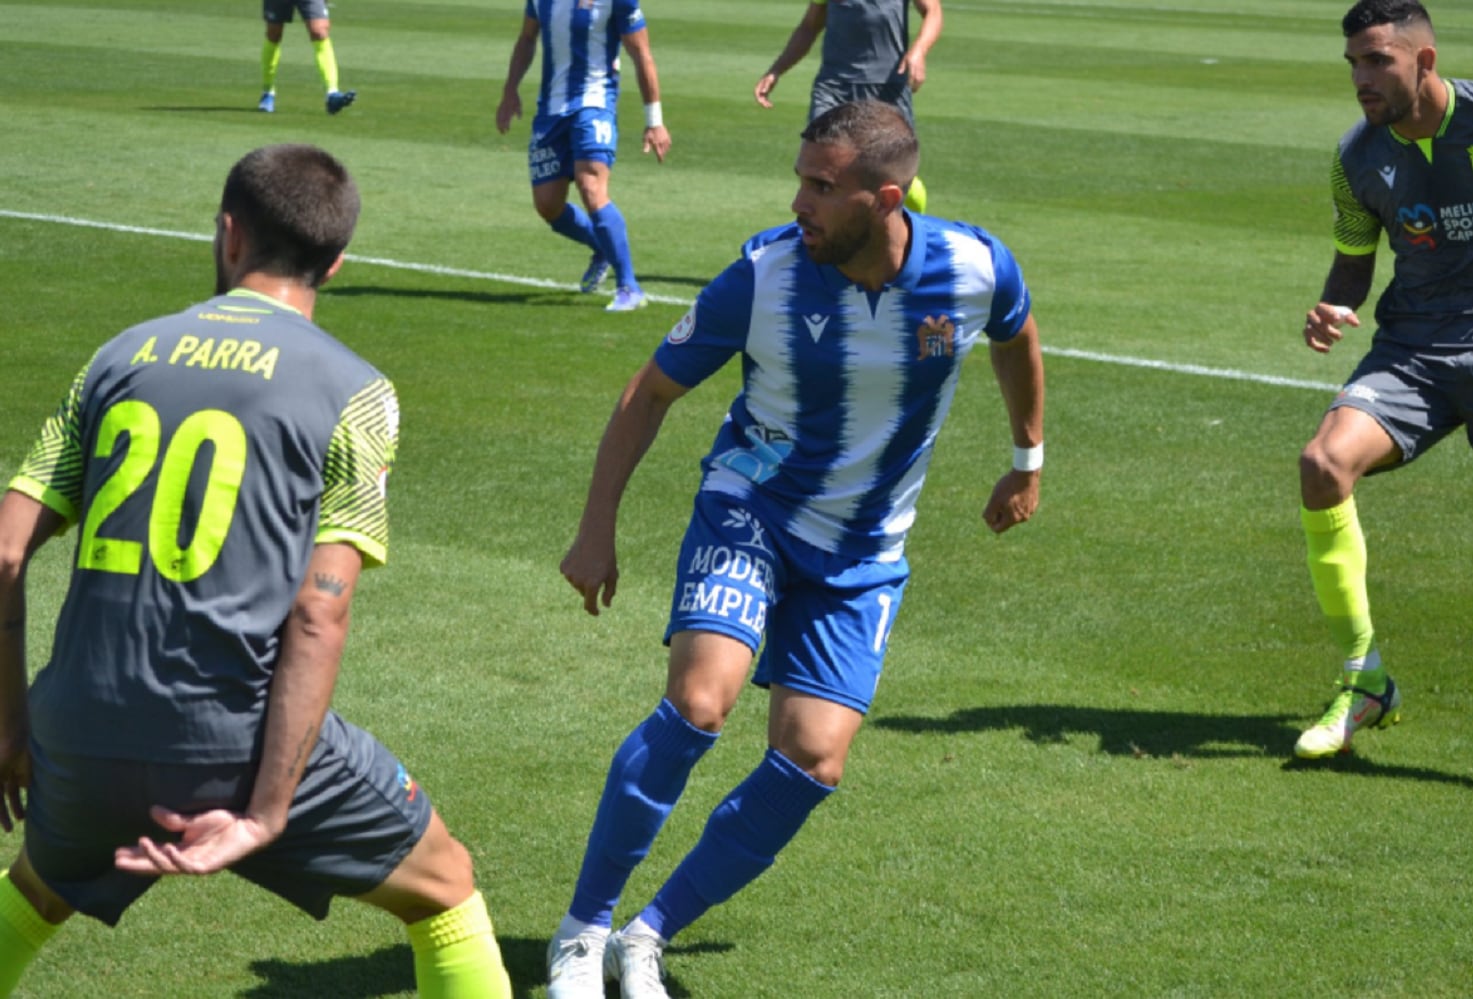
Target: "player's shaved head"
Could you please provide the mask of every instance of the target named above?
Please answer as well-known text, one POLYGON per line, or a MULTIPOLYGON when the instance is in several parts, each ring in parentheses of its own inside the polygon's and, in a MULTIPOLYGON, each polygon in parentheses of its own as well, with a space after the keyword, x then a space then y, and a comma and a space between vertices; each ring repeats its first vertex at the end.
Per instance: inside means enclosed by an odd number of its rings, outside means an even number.
POLYGON ((1435 44, 1435 37, 1430 16, 1419 0, 1359 0, 1346 14, 1342 20, 1343 37, 1350 38, 1369 28, 1390 24, 1398 34, 1405 34, 1416 44, 1435 44))
POLYGON ((257 148, 237 162, 226 179, 220 207, 249 237, 248 269, 298 279, 314 288, 320 285, 351 239, 361 205, 354 181, 339 161, 318 147, 304 144, 286 144, 257 148))
POLYGON ((877 101, 860 101, 838 105, 815 118, 800 135, 803 140, 817 144, 844 143, 857 151, 853 166, 865 187, 876 188, 887 183, 898 184, 904 191, 910 184, 918 171, 919 147, 914 131, 902 113, 890 104, 877 101))

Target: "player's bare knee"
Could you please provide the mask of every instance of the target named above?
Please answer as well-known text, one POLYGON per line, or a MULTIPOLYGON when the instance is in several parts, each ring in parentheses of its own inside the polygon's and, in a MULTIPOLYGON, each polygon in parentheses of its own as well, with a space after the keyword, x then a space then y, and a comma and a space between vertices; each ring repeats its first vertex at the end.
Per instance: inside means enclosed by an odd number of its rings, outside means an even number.
POLYGON ((1347 496, 1353 487, 1355 478, 1351 470, 1335 459, 1334 455, 1316 437, 1302 450, 1300 457, 1301 492, 1307 504, 1313 508, 1331 505, 1347 496))
POLYGON ((844 767, 843 761, 821 761, 813 765, 804 767, 804 771, 815 781, 832 789, 837 788, 842 779, 844 767))
POLYGON ((686 688, 667 690, 666 696, 684 720, 694 727, 710 733, 720 732, 725 723, 730 707, 725 698, 712 691, 686 688))

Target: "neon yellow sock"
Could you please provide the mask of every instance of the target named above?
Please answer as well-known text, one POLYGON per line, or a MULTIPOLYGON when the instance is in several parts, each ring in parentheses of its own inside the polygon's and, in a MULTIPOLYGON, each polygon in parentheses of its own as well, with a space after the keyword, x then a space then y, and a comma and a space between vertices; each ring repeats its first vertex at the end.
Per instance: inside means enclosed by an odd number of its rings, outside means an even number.
POLYGON ((511 999, 512 991, 482 895, 478 891, 458 907, 407 926, 414 955, 416 981, 421 999, 511 999))
POLYGON ((0 995, 10 996, 30 962, 59 927, 44 921, 11 880, 8 869, 0 873, 0 995))
POLYGON ((1362 660, 1371 650, 1374 637, 1366 586, 1367 557, 1365 542, 1352 496, 1339 505, 1319 512, 1301 508, 1301 518, 1307 542, 1308 562, 1314 589, 1332 635, 1347 660, 1362 660))
POLYGON ((261 55, 261 65, 263 85, 263 92, 274 92, 276 79, 281 55, 281 43, 268 40, 263 43, 261 55))
POLYGON ((327 92, 336 92, 338 88, 338 68, 331 39, 327 38, 320 41, 313 41, 314 57, 318 71, 327 92))

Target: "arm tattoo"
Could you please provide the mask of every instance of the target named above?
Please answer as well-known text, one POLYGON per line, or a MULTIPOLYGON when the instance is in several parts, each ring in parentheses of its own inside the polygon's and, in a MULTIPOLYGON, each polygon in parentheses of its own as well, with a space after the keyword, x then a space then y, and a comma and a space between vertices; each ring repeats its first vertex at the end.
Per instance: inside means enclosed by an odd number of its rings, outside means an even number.
POLYGON ((315 573, 314 578, 314 584, 317 590, 329 593, 335 596, 341 596, 346 588, 346 584, 342 579, 327 573, 315 573))
POLYGON ((320 730, 313 730, 304 733, 301 741, 295 751, 289 766, 289 773, 299 778, 304 772, 312 750, 316 744, 320 730))

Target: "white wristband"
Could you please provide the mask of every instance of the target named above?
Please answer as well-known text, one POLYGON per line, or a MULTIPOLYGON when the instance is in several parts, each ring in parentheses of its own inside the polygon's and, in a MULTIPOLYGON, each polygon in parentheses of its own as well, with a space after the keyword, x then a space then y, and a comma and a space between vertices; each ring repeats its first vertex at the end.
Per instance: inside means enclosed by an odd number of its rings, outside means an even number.
POLYGON ((1014 470, 1024 472, 1032 472, 1040 470, 1043 466, 1044 456, 1043 442, 1031 447, 1014 447, 1013 466, 1014 470))
POLYGON ((644 105, 645 121, 645 125, 646 129, 657 128, 663 126, 662 108, 660 101, 654 101, 644 105))

